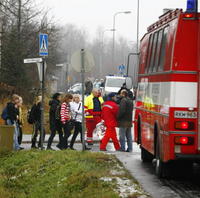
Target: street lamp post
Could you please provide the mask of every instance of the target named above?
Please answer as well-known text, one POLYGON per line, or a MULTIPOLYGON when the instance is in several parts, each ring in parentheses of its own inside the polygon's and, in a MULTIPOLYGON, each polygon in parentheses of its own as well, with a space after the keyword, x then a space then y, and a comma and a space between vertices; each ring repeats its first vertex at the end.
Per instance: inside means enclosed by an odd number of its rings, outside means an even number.
POLYGON ((141 0, 138 0, 137 3, 137 44, 136 49, 137 53, 136 51, 137 55, 138 53, 137 57, 137 61, 136 66, 137 64, 137 69, 135 69, 135 76, 134 74, 135 80, 135 84, 137 84, 137 79, 136 81, 137 78, 139 65, 139 53, 140 55, 139 48, 139 27, 140 23, 139 25, 140 20, 139 22, 140 12, 140 2, 139 1, 141 0))
POLYGON ((139 24, 140 20, 139 22, 140 10, 140 3, 139 5, 140 1, 139 3, 140 0, 138 0, 137 3, 137 39, 136 48, 136 52, 134 53, 129 53, 128 57, 127 66, 127 76, 129 71, 130 57, 133 56, 137 56, 136 61, 136 67, 134 69, 134 73, 133 75, 134 79, 134 83, 136 87, 137 83, 137 79, 139 64, 139 57, 140 53, 139 48, 139 24))
POLYGON ((113 39, 112 54, 112 65, 114 68, 115 64, 115 30, 116 32, 115 25, 115 19, 118 14, 129 14, 132 12, 130 11, 124 11, 122 12, 116 12, 113 16, 113 31, 112 29, 113 33, 113 39))

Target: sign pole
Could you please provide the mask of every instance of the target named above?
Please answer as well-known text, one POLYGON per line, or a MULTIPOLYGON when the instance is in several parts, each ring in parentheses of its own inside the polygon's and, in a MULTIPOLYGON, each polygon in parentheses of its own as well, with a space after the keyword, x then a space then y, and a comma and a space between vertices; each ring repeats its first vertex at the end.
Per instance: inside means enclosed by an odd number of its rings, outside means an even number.
POLYGON ((85 56, 84 58, 85 53, 84 49, 81 49, 81 71, 82 87, 82 151, 85 151, 85 120, 84 105, 85 98, 84 97, 85 93, 85 89, 83 88, 85 88, 84 84, 85 80, 85 62, 84 64, 85 56))
POLYGON ((45 134, 43 133, 45 132, 44 127, 44 117, 45 101, 44 99, 45 95, 45 59, 43 56, 42 67, 42 72, 41 87, 42 94, 41 109, 41 150, 43 150, 44 138, 45 134))
POLYGON ((44 119, 45 103, 45 71, 45 56, 48 56, 48 34, 40 33, 39 36, 39 55, 43 57, 42 59, 42 63, 41 80, 40 78, 41 82, 42 99, 41 104, 41 150, 43 150, 43 147, 45 135, 44 119))

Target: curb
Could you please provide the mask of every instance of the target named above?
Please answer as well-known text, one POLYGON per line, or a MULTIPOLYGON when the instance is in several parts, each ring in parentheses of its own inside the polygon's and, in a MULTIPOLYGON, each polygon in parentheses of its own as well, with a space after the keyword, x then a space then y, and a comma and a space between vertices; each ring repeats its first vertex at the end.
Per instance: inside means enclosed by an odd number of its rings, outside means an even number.
MULTIPOLYGON (((22 141, 22 144, 26 144, 33 143, 31 141, 22 141)), ((93 143, 100 143, 100 140, 94 140, 93 143)), ((55 140, 57 141, 53 141, 52 143, 59 143, 59 141, 55 140)), ((82 143, 80 140, 79 141, 75 141, 75 143, 82 143)), ((43 143, 48 143, 48 141, 44 141, 43 143)), ((108 141, 111 142, 113 141, 108 141)), ((69 141, 70 141, 70 140, 69 139, 69 141)))

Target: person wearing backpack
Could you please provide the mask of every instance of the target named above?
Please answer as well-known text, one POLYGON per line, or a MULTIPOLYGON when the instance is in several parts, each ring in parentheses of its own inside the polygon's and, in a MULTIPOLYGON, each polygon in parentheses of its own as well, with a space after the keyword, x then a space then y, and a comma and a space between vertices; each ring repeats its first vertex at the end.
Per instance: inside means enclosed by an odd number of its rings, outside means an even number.
MULTIPOLYGON (((40 136, 38 144, 38 147, 41 147, 41 140, 42 136, 41 131, 41 102, 42 98, 41 96, 37 96, 35 102, 35 103, 32 107, 31 109, 32 113, 31 112, 33 121, 34 128, 34 132, 32 138, 32 143, 31 148, 37 148, 36 145, 37 138, 38 134, 38 131, 40 131, 40 136)), ((44 128, 44 131, 43 142, 45 138, 45 130, 44 128)))
POLYGON ((63 145, 63 149, 67 149, 68 147, 68 139, 71 134, 71 127, 70 125, 72 118, 70 106, 70 102, 72 102, 73 96, 70 94, 66 94, 64 97, 63 102, 61 106, 61 112, 60 110, 61 120, 64 130, 64 136, 63 145))
POLYGON ((13 125, 15 129, 14 134, 14 141, 13 148, 16 150, 20 150, 19 141, 18 143, 19 129, 18 122, 19 112, 17 106, 18 108, 18 104, 20 101, 20 97, 18 95, 14 94, 12 96, 11 102, 7 103, 7 105, 3 111, 2 116, 2 118, 4 113, 4 119, 7 125, 13 125))
POLYGON ((48 140, 47 149, 52 150, 51 145, 56 134, 57 131, 59 135, 59 142, 57 146, 60 149, 62 149, 63 139, 63 135, 62 126, 60 118, 60 110, 61 106, 60 104, 61 98, 61 94, 59 93, 55 93, 52 98, 53 98, 49 103, 50 108, 49 113, 49 120, 51 133, 49 138, 48 140))

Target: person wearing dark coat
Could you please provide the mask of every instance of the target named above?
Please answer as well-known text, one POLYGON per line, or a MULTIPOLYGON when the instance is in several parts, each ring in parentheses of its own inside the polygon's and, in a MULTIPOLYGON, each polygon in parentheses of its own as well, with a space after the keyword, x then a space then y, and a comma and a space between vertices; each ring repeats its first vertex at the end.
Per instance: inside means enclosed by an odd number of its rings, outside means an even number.
MULTIPOLYGON (((41 126, 41 104, 42 106, 41 102, 42 98, 41 96, 37 96, 35 103, 32 108, 33 110, 34 124, 33 122, 34 126, 34 133, 32 137, 32 143, 31 148, 37 148, 36 145, 37 138, 38 134, 38 131, 40 131, 40 136, 38 144, 38 148, 39 147, 43 146, 41 144, 42 137, 41 126)), ((43 142, 44 142, 45 136, 45 130, 44 128, 43 142)))
POLYGON ((132 134, 131 130, 132 126, 132 122, 133 106, 133 101, 128 97, 128 93, 126 90, 122 90, 120 95, 121 97, 120 105, 118 115, 118 122, 120 139, 121 151, 132 152, 132 134), (125 144, 126 140, 127 138, 127 150, 125 144))
POLYGON ((14 142, 13 146, 15 150, 20 150, 20 146, 18 141, 19 131, 18 120, 19 112, 17 106, 20 100, 18 95, 14 94, 12 97, 12 101, 7 104, 7 114, 6 123, 7 125, 11 125, 14 126, 15 130, 14 131, 14 142))
POLYGON ((17 121, 19 113, 17 106, 17 103, 19 103, 19 96, 14 94, 12 97, 12 101, 8 103, 7 104, 7 125, 8 123, 8 119, 9 121, 12 125, 13 125, 15 121, 17 121))
POLYGON ((60 119, 57 114, 57 113, 60 109, 61 94, 59 93, 55 93, 52 98, 54 99, 49 102, 50 109, 49 112, 49 120, 51 133, 48 141, 47 148, 48 149, 52 150, 51 145, 56 134, 57 131, 59 135, 59 144, 56 146, 61 149, 62 149, 63 137, 62 125, 60 119))
POLYGON ((118 95, 120 96, 122 90, 126 90, 128 92, 128 96, 131 100, 135 100, 135 98, 131 90, 127 88, 126 83, 123 83, 122 87, 120 89, 117 94, 118 95))

